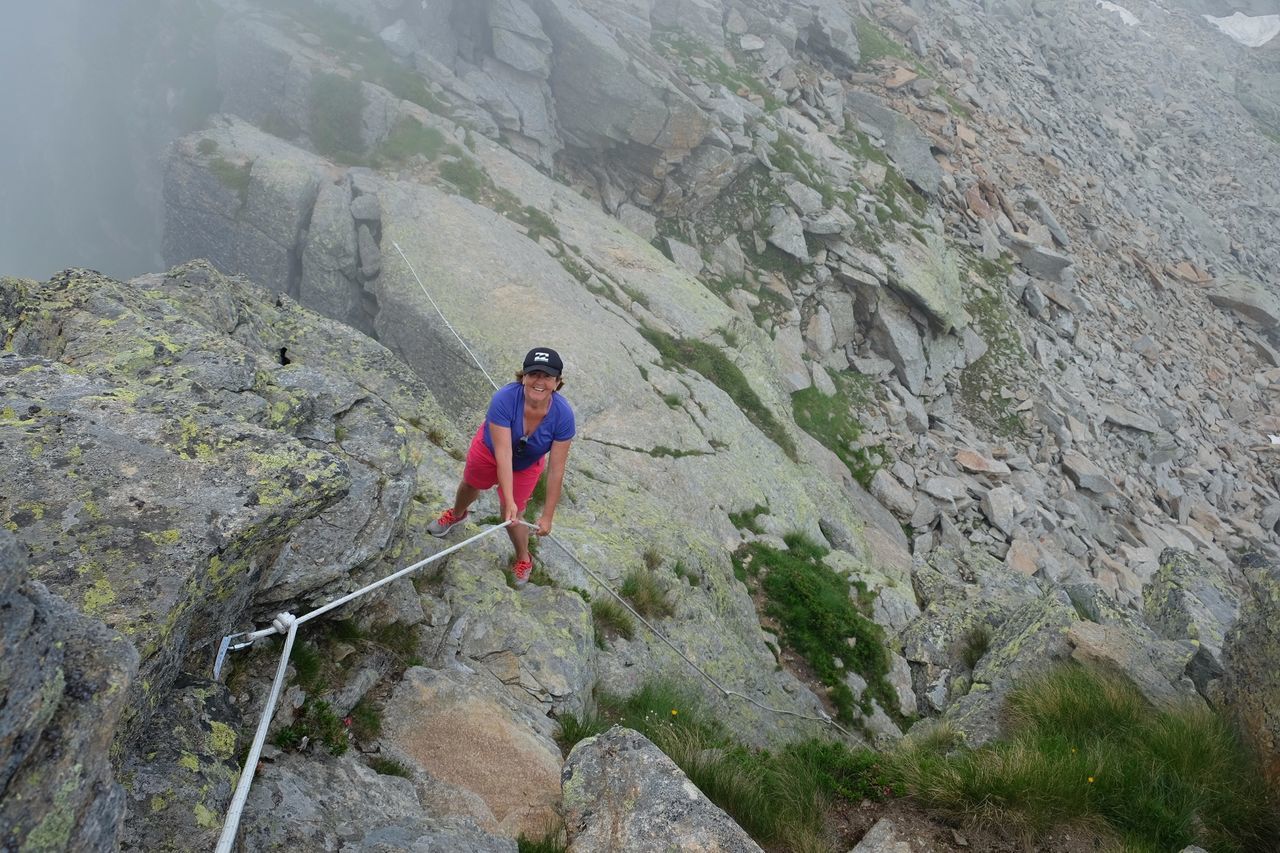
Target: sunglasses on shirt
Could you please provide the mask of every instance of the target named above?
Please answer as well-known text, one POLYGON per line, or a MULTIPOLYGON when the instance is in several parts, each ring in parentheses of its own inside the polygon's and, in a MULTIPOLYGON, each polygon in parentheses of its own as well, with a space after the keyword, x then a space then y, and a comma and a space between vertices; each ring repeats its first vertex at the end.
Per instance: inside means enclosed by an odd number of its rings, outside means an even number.
POLYGON ((519 456, 524 454, 528 441, 528 436, 526 435, 520 437, 515 446, 515 455, 519 456))

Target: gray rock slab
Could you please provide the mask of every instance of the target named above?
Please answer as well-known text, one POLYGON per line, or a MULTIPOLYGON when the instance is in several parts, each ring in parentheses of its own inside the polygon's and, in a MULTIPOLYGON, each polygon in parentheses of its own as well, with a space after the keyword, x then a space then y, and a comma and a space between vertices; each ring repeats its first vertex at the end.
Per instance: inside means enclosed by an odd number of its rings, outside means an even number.
POLYGON ((713 850, 728 853, 756 853, 762 849, 722 810, 710 801, 660 749, 639 733, 616 726, 603 734, 577 743, 565 764, 562 787, 570 853, 585 853, 613 849, 647 853, 663 853, 670 850, 713 850))
POLYGON ((864 92, 852 91, 846 97, 845 108, 853 115, 875 126, 881 133, 885 143, 885 150, 904 177, 928 195, 937 194, 942 181, 943 171, 933 156, 930 141, 909 118, 889 107, 882 99, 864 92))
POLYGON ((1130 429, 1148 433, 1156 433, 1160 431, 1160 425, 1153 417, 1135 412, 1114 404, 1105 404, 1103 408, 1103 414, 1106 422, 1130 429))
POLYGON ((1114 492, 1117 488, 1104 470, 1077 451, 1070 450, 1063 453, 1062 464, 1063 469, 1075 484, 1083 489, 1102 495, 1114 492))
POLYGON ((82 613, 29 576, 26 547, 7 530, 0 529, 0 646, 0 784, 0 846, 17 850, 115 850, 126 805, 124 793, 116 779, 109 752, 119 723, 125 715, 138 667, 138 653, 123 636, 82 613))
POLYGON ((971 320, 964 307, 964 292, 955 255, 939 233, 929 230, 925 232, 925 242, 912 241, 887 244, 882 248, 890 260, 889 283, 911 302, 920 306, 943 332, 965 328, 971 320))
POLYGON ((905 388, 913 394, 919 394, 923 389, 927 365, 919 330, 906 309, 894 299, 886 297, 879 300, 879 306, 872 319, 871 343, 877 353, 887 358, 893 365, 896 376, 905 388))
POLYGON ((769 243, 802 263, 808 264, 811 260, 804 235, 804 230, 799 217, 792 208, 780 205, 776 205, 771 208, 765 224, 769 232, 767 238, 769 243))
POLYGON ((1174 640, 1193 640, 1216 658, 1220 657, 1226 632, 1236 622, 1240 605, 1239 595, 1226 581, 1217 567, 1195 554, 1166 548, 1159 556, 1160 568, 1142 590, 1143 610, 1149 624, 1163 637, 1174 640))
POLYGON ((1074 263, 1069 256, 1034 242, 1018 235, 1013 235, 1005 242, 1018 258, 1019 262, 1033 275, 1046 281, 1063 284, 1065 271, 1074 263))
POLYGON ((912 853, 916 849, 909 838, 902 832, 891 818, 882 818, 875 823, 848 853, 912 853))
POLYGON ((345 181, 340 183, 325 182, 320 187, 302 250, 302 275, 297 296, 303 304, 331 318, 346 322, 360 303, 360 289, 356 279, 358 267, 357 233, 354 220, 350 212, 350 190, 345 181))
POLYGON ((523 0, 497 0, 489 5, 488 20, 493 42, 493 53, 498 60, 517 70, 544 80, 549 74, 551 65, 552 43, 544 31, 536 14, 523 0))
POLYGON ((606 27, 570 0, 533 0, 529 3, 553 45, 555 60, 550 77, 559 123, 569 142, 592 148, 605 148, 617 143, 636 143, 663 151, 670 160, 678 160, 698 145, 710 130, 711 122, 692 99, 634 61, 606 27))
POLYGON ((1243 596, 1238 620, 1225 637, 1222 660, 1225 673, 1221 684, 1228 714, 1238 722, 1245 736, 1263 758, 1269 779, 1273 784, 1280 780, 1280 703, 1275 702, 1280 693, 1280 669, 1274 664, 1280 654, 1280 563, 1255 552, 1244 559, 1243 571, 1247 584, 1247 593, 1243 596))
POLYGON ((245 805, 240 836, 244 850, 306 849, 317 850, 333 849, 333 839, 342 838, 342 849, 370 853, 389 850, 411 850, 432 853, 464 850, 479 853, 515 853, 517 845, 513 839, 482 831, 468 821, 435 818, 422 808, 412 780, 378 773, 366 766, 353 749, 340 756, 285 754, 270 763, 264 762, 245 805))
POLYGON ((1280 297, 1269 291, 1257 280, 1240 276, 1225 276, 1208 294, 1210 301, 1219 307, 1232 311, 1249 322, 1267 330, 1280 325, 1280 297))

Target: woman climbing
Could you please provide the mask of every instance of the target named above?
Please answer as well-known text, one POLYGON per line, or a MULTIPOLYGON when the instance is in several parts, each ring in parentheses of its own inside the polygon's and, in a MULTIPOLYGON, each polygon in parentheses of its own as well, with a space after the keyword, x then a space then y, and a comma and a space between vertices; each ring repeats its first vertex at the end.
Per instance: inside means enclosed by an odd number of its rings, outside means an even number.
POLYGON ((550 468, 542 513, 537 522, 538 536, 549 535, 561 491, 567 457, 575 431, 575 417, 571 405, 557 392, 563 387, 561 358, 552 348, 536 347, 528 352, 514 382, 501 387, 491 398, 487 414, 471 443, 453 504, 426 528, 431 535, 442 538, 467 518, 470 506, 482 492, 497 484, 503 522, 516 522, 506 528, 516 553, 512 569, 517 587, 527 583, 533 567, 528 545, 529 528, 518 522, 550 455, 550 468))

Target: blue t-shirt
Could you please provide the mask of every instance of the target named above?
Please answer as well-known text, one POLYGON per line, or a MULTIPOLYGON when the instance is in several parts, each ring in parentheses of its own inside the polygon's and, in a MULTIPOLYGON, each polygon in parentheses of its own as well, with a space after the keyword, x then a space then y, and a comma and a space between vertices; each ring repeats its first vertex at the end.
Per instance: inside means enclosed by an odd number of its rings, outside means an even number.
POLYGON ((486 417, 483 441, 490 452, 495 452, 489 429, 490 423, 511 429, 513 454, 512 459, 513 471, 523 470, 535 464, 550 451, 553 442, 571 440, 576 434, 575 418, 571 405, 558 393, 553 394, 548 412, 533 433, 528 436, 522 449, 520 438, 525 434, 523 414, 525 399, 523 387, 519 382, 513 382, 502 387, 492 397, 486 417))

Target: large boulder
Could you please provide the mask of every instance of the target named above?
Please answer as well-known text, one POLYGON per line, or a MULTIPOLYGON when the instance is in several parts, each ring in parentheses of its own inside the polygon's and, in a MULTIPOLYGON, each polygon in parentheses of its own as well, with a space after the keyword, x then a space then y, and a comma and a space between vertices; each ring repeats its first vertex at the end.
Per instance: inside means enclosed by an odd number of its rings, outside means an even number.
POLYGON ((853 115, 879 130, 885 143, 884 150, 905 178, 927 195, 935 195, 941 186, 943 171, 933 156, 931 142, 908 117, 890 108, 880 97, 863 92, 851 91, 846 96, 846 108, 853 115))
POLYGON ((1258 281, 1241 276, 1225 276, 1208 294, 1208 298, 1213 304, 1233 312, 1248 322, 1262 329, 1269 329, 1280 326, 1280 298, 1258 281))
POLYGON ((554 47, 554 64, 550 78, 560 126, 568 143, 590 148, 605 148, 620 144, 636 144, 658 150, 665 161, 678 162, 700 143, 710 129, 710 122, 694 101, 629 55, 604 25, 569 0, 531 0, 530 5, 537 13, 554 47))
POLYGON ((964 296, 957 261, 940 233, 928 228, 924 233, 924 241, 888 244, 884 248, 890 260, 890 284, 909 301, 920 305, 942 332, 957 331, 968 325, 971 319, 964 308, 964 296))
POLYGON ((215 848, 241 770, 238 760, 242 719, 225 686, 198 677, 182 676, 135 738, 141 749, 128 751, 120 761, 119 778, 125 789, 129 808, 120 843, 123 850, 154 851, 178 851, 215 848))
POLYGON ((623 850, 647 853, 672 850, 701 851, 708 853, 745 853, 762 849, 723 811, 707 799, 663 752, 640 733, 616 726, 603 734, 577 743, 565 764, 563 782, 565 820, 571 853, 607 850, 623 850))
MULTIPOLYGON (((141 656, 141 678, 130 691, 128 714, 142 724, 192 657, 203 669, 211 646, 249 615, 251 603, 269 617, 276 601, 297 607, 334 597, 368 575, 385 575, 388 563, 421 555, 399 541, 422 465, 453 469, 457 462, 427 436, 450 446, 425 390, 385 348, 241 280, 226 279, 206 264, 194 264, 126 285, 86 271, 69 271, 46 283, 0 281, 10 353, 0 361, 0 382, 6 402, 0 432, 6 445, 4 522, 32 552, 32 573, 84 611, 125 633, 141 656)), ((435 504, 440 492, 428 491, 423 501, 435 504)))
POLYGON ((1143 611, 1150 626, 1162 637, 1173 640, 1190 640, 1202 648, 1215 660, 1220 659, 1226 632, 1235 623, 1239 610, 1239 594, 1225 581, 1220 570, 1195 554, 1166 548, 1159 556, 1160 568, 1143 588, 1143 611))
POLYGON ((1226 636, 1223 657, 1222 697, 1229 714, 1234 718, 1262 760, 1265 772, 1273 786, 1280 786, 1280 669, 1275 665, 1280 658, 1280 563, 1251 554, 1245 561, 1244 573, 1249 584, 1249 593, 1243 597, 1239 620, 1226 636))
POLYGON ((427 812, 420 802, 413 783, 399 776, 379 774, 362 763, 351 751, 338 758, 318 756, 285 755, 272 762, 264 762, 246 803, 238 837, 242 850, 279 850, 284 849, 378 853, 401 850, 441 853, 466 850, 470 853, 516 853, 516 841, 485 832, 466 819, 441 818, 427 812))
MULTIPOLYGON (((132 692, 138 661, 137 652, 122 635, 81 614, 28 575, 26 546, 5 529, 0 532, 0 704, 0 848, 16 850, 107 850, 115 848, 126 797, 113 775, 109 749, 132 692)), ((8 434, 4 421, 0 420, 0 435, 8 434)), ((0 364, 18 361, 7 357, 0 364)))
POLYGON ((991 633, 990 650, 975 666, 968 692, 947 709, 946 718, 965 734, 967 744, 979 746, 1001 735, 1000 711, 1006 698, 1019 680, 1044 673, 1057 662, 1067 660, 1072 651, 1067 639, 1069 631, 1079 618, 1067 594, 1057 588, 1022 607, 991 633))
POLYGON ((494 832, 513 838, 520 834, 540 838, 555 817, 562 761, 558 747, 549 737, 551 724, 545 716, 506 693, 498 679, 467 675, 461 669, 436 671, 417 666, 408 670, 385 708, 384 742, 412 765, 438 781, 480 799, 488 811, 481 814, 482 823, 494 832))

